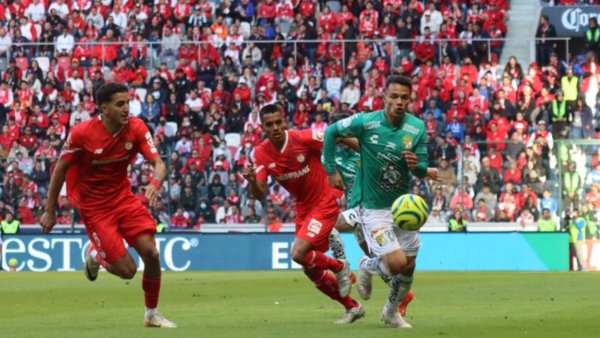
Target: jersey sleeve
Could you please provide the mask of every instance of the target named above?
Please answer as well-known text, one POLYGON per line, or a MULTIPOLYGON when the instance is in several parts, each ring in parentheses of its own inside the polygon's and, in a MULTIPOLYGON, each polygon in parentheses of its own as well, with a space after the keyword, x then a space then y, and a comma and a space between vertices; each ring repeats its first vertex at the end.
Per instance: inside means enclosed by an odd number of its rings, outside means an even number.
POLYGON ((362 135, 363 125, 363 118, 364 114, 360 113, 339 121, 328 127, 325 133, 323 143, 323 164, 328 175, 335 173, 336 168, 335 153, 336 139, 339 137, 357 137, 360 141, 360 136, 362 135))
POLYGON ((83 151, 83 139, 81 131, 80 133, 80 128, 74 128, 72 132, 68 135, 67 139, 64 144, 61 151, 60 158, 68 162, 72 162, 76 160, 80 155, 83 151))
POLYGON ((299 137, 301 143, 308 145, 311 149, 315 149, 320 151, 323 147, 324 132, 320 131, 307 129, 301 131, 298 133, 299 137))
POLYGON ((159 155, 158 151, 154 145, 153 138, 151 134, 145 124, 142 121, 136 129, 136 137, 140 151, 146 160, 150 160, 158 157, 159 155))
POLYGON ((420 178, 424 178, 427 174, 428 162, 427 138, 424 126, 423 127, 419 137, 415 146, 415 153, 417 157, 417 168, 413 172, 416 176, 420 178))
POLYGON ((266 163, 262 156, 263 150, 262 148, 258 148, 254 151, 253 155, 254 159, 253 160, 255 168, 256 178, 257 181, 267 181, 268 177, 266 163))

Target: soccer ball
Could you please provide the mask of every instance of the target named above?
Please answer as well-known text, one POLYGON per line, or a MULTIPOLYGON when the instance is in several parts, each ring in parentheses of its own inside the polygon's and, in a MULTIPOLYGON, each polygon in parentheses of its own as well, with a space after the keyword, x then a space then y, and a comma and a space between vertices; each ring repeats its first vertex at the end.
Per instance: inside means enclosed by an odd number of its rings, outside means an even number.
POLYGON ((404 194, 397 198, 393 203, 391 208, 391 212, 394 223, 404 230, 414 231, 418 230, 423 226, 427 219, 429 214, 429 208, 425 200, 420 196, 412 194, 404 194))

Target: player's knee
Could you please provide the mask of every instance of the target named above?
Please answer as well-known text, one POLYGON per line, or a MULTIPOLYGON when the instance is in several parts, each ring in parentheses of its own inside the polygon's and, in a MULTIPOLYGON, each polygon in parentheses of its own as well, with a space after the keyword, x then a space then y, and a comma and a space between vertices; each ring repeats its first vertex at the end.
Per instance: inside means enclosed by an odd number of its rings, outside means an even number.
POLYGON ((150 248, 141 253, 142 258, 145 263, 159 261, 160 257, 159 258, 159 253, 156 247, 151 247, 153 248, 150 248))
POLYGON ((306 253, 301 250, 292 250, 291 255, 292 260, 297 263, 301 265, 303 265, 305 260, 306 254, 306 253))
POLYGON ((414 258, 407 257, 407 261, 406 265, 401 273, 402 275, 407 276, 412 276, 414 273, 416 266, 416 262, 414 258))
POLYGON ((391 275, 394 275, 402 273, 407 266, 407 260, 405 256, 401 255, 397 255, 393 258, 395 259, 390 259, 386 261, 386 264, 389 271, 391 275))
POLYGON ((134 278, 136 274, 137 270, 137 268, 134 263, 133 266, 129 265, 127 265, 123 266, 119 272, 119 277, 121 277, 123 279, 129 280, 134 278))

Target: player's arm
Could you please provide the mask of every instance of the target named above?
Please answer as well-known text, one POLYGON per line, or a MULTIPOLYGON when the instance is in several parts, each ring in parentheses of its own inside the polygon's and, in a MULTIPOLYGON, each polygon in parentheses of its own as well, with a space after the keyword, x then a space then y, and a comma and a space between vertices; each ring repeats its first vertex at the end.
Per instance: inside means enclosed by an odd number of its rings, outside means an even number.
POLYGON ((327 128, 324 136, 323 145, 323 163, 331 185, 338 188, 342 188, 341 177, 336 173, 335 152, 335 146, 338 138, 346 138, 354 136, 356 141, 356 146, 359 143, 357 138, 361 136, 363 121, 362 114, 357 114, 334 123, 327 128))
POLYGON ((154 172, 153 177, 149 185, 145 189, 145 196, 148 200, 151 206, 155 206, 158 199, 158 192, 166 175, 166 167, 163 161, 159 156, 154 157, 147 161, 154 167, 154 172))
POLYGON ((56 212, 59 194, 65 181, 67 172, 73 164, 83 149, 81 138, 76 127, 68 137, 63 147, 60 157, 55 166, 49 184, 46 207, 44 213, 40 219, 40 224, 42 227, 44 233, 49 233, 56 223, 56 212))
POLYGON ((145 188, 145 197, 148 199, 150 206, 155 206, 158 199, 158 193, 163 181, 166 176, 166 167, 159 154, 154 144, 152 136, 145 124, 140 123, 137 132, 137 139, 140 151, 144 157, 154 168, 153 177, 145 188))
POLYGON ((336 139, 337 143, 344 145, 357 152, 361 151, 360 150, 360 145, 358 139, 354 137, 340 137, 336 139))
MULTIPOLYGON (((422 131, 417 141, 414 152, 405 151, 401 153, 405 156, 408 166, 415 176, 419 178, 425 178, 428 173, 427 147, 426 138, 426 133, 422 131)), ((433 174, 433 170, 431 173, 433 174)))
POLYGON ((262 148, 260 148, 255 150, 254 155, 254 165, 245 167, 243 173, 243 177, 248 181, 250 189, 251 194, 256 199, 261 200, 266 196, 268 191, 267 184, 267 180, 268 176, 267 172, 267 168, 261 154, 262 148))
POLYGON ((266 196, 267 192, 267 181, 258 178, 257 170, 260 170, 264 171, 266 169, 260 167, 256 168, 250 166, 245 168, 244 169, 243 174, 244 178, 249 182, 250 192, 254 198, 258 200, 262 200, 266 196))
POLYGON ((61 157, 58 161, 53 172, 49 185, 48 191, 47 202, 44 214, 40 217, 40 223, 44 233, 49 233, 56 223, 56 212, 59 194, 65 181, 67 171, 72 166, 73 162, 61 157))

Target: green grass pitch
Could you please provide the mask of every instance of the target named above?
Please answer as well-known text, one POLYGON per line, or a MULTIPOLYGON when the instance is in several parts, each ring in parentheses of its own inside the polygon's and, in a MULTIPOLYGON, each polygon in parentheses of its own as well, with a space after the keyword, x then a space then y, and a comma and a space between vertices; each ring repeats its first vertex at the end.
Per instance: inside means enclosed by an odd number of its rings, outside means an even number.
POLYGON ((140 272, 132 281, 124 281, 103 272, 95 283, 88 282, 81 272, 73 273, 56 272, 48 273, 0 272, 0 337, 276 337, 280 338, 295 337, 309 338, 328 337, 597 337, 600 312, 598 273, 502 272, 417 272, 413 288, 418 298, 409 306, 407 319, 415 328, 406 330, 385 327, 378 319, 388 288, 379 280, 375 281, 373 299, 364 302, 368 316, 351 325, 334 325, 333 321, 342 315, 342 307, 320 294, 300 271, 260 271, 164 273, 159 310, 180 326, 175 330, 143 328, 143 301, 140 272))

